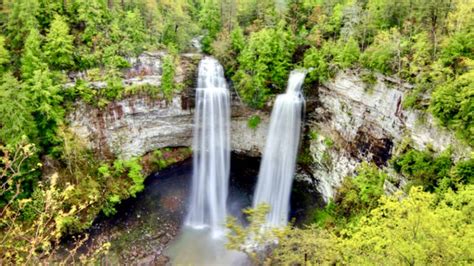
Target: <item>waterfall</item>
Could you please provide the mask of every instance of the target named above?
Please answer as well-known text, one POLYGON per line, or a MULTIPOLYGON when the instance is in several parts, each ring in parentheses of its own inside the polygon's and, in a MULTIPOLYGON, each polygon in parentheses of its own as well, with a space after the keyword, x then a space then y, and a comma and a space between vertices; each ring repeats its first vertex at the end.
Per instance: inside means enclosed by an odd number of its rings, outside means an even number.
POLYGON ((196 228, 210 227, 212 234, 216 236, 222 234, 226 216, 226 206, 230 165, 230 97, 222 67, 217 60, 211 57, 204 57, 199 64, 198 85, 196 92, 195 122, 193 145, 193 168, 192 187, 189 211, 186 221, 186 225, 196 228))
POLYGON ((267 225, 276 227, 286 225, 288 220, 290 195, 296 164, 296 159, 300 136, 301 126, 301 116, 304 103, 304 99, 301 93, 301 89, 306 73, 299 71, 292 71, 289 78, 287 90, 285 94, 278 95, 272 112, 269 131, 264 151, 259 173, 257 186, 253 203, 254 208, 261 203, 266 203, 271 207, 267 217, 267 225))

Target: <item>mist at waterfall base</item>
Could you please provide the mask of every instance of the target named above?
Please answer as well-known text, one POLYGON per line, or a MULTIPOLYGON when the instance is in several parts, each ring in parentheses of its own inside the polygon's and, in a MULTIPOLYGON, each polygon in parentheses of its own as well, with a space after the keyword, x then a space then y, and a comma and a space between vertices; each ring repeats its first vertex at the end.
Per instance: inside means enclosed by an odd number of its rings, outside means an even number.
POLYGON ((291 189, 295 172, 297 153, 299 144, 301 128, 301 119, 304 103, 304 99, 301 93, 301 89, 306 73, 301 71, 292 71, 289 78, 287 90, 285 94, 278 95, 272 112, 269 130, 258 177, 258 181, 253 203, 253 208, 262 203, 270 205, 270 210, 267 216, 267 225, 273 227, 286 226, 289 214, 291 189))

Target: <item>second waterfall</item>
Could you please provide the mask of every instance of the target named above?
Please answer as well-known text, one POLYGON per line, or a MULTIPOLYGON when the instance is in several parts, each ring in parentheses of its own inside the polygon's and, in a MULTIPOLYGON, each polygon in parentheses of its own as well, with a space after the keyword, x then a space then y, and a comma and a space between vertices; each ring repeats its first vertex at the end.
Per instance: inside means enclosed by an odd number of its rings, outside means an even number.
POLYGON ((196 90, 195 127, 193 145, 194 152, 193 156, 193 180, 189 211, 186 224, 196 228, 210 227, 214 236, 220 235, 223 231, 226 215, 226 206, 228 190, 228 184, 230 164, 230 96, 224 76, 223 69, 217 60, 211 57, 206 57, 199 63, 198 86, 196 90))
POLYGON ((277 227, 286 225, 288 219, 290 194, 295 170, 297 152, 299 144, 301 125, 301 117, 305 101, 301 93, 301 89, 306 73, 299 71, 293 71, 290 75, 287 90, 285 94, 278 95, 271 116, 270 126, 259 174, 257 186, 254 198, 254 207, 262 203, 266 203, 271 207, 267 217, 267 226, 277 227))

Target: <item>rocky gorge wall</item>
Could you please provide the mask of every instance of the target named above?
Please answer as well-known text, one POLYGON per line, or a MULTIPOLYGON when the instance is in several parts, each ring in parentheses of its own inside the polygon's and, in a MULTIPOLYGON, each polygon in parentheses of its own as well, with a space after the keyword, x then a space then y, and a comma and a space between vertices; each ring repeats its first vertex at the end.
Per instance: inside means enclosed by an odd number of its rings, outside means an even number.
MULTIPOLYGON (((451 132, 437 127, 433 118, 429 115, 403 109, 402 104, 405 91, 410 88, 410 84, 403 84, 386 77, 378 76, 375 85, 369 86, 362 81, 358 73, 348 72, 341 72, 331 81, 308 92, 305 121, 306 135, 302 148, 309 149, 312 162, 306 170, 299 166, 297 178, 308 180, 311 186, 317 188, 326 201, 332 196, 344 177, 353 174, 360 161, 371 161, 380 166, 386 165, 398 144, 410 138, 416 148, 422 149, 428 147, 441 152, 453 143, 453 147, 465 147, 456 140, 451 132)), ((159 148, 185 146, 192 146, 194 91, 197 67, 201 54, 185 54, 180 56, 180 63, 177 68, 175 81, 183 86, 181 93, 175 94, 171 101, 152 98, 146 95, 136 94, 111 103, 102 110, 77 101, 73 112, 68 115, 69 127, 79 136, 87 140, 91 147, 124 158, 142 155, 159 148)), ((251 156, 261 156, 264 147, 271 113, 249 109, 234 95, 232 102, 231 142, 233 151, 251 156), (256 114, 262 120, 254 130, 248 127, 248 119, 256 114)), ((130 60, 132 67, 126 71, 125 85, 144 84, 160 85, 162 69, 161 61, 165 53, 147 53, 135 59, 130 60)), ((470 149, 454 150, 455 156, 462 157, 469 153, 470 149)), ((388 182, 386 190, 391 190, 388 182)))
MULTIPOLYGON (((348 72, 339 72, 335 79, 318 88, 317 102, 309 111, 309 117, 307 121, 310 130, 315 137, 310 140, 310 151, 314 162, 311 166, 311 173, 317 183, 317 187, 326 200, 334 195, 335 190, 341 183, 344 177, 353 174, 358 164, 363 161, 373 162, 380 167, 386 166, 388 161, 400 143, 408 141, 417 149, 429 148, 439 152, 452 146, 455 158, 468 157, 471 150, 456 139, 453 133, 436 125, 435 119, 429 114, 418 111, 404 110, 402 106, 405 93, 411 86, 390 78, 378 75, 376 83, 372 85, 365 84, 358 73, 348 72)), ((385 182, 386 190, 390 192, 392 184, 385 182)))
MULTIPOLYGON (((197 66, 202 55, 198 54, 182 54, 176 71, 175 82, 183 85, 181 92, 174 95, 170 101, 163 99, 153 98, 145 94, 140 94, 129 96, 117 101, 112 102, 102 109, 88 105, 81 101, 76 102, 73 111, 68 114, 69 127, 74 133, 88 142, 90 147, 105 153, 112 153, 116 156, 126 158, 142 155, 159 148, 169 147, 192 146, 194 91, 194 85, 197 75, 197 66)), ((247 125, 248 118, 255 113, 243 105, 234 97, 232 104, 231 143, 233 151, 253 156, 260 156, 264 145, 268 122, 268 115, 260 113, 262 120, 261 126, 255 129, 250 129, 247 125)), ((129 86, 147 84, 160 87, 162 70, 162 59, 166 54, 162 52, 156 53, 146 53, 137 58, 129 59, 132 67, 126 70, 124 84, 129 86)), ((90 82, 91 86, 100 88, 106 85, 102 82, 90 82)), ((76 74, 72 77, 84 77, 85 74, 76 74)))

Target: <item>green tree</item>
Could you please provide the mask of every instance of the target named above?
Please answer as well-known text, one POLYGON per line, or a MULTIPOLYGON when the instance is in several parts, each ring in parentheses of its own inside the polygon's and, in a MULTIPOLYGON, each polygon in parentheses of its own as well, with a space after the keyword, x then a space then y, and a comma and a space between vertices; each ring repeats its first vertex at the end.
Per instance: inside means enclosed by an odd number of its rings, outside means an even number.
POLYGON ((472 208, 474 207, 474 186, 466 186, 457 193, 451 191, 446 194, 446 199, 437 205, 435 195, 424 192, 419 188, 412 188, 408 197, 400 199, 401 194, 391 197, 381 197, 380 207, 373 210, 368 218, 362 220, 360 224, 349 231, 347 240, 343 240, 341 246, 344 260, 357 264, 387 264, 400 265, 435 264, 444 265, 453 263, 458 264, 470 263, 474 257, 474 253, 470 247, 474 244, 474 229, 472 208))
POLYGON ((442 179, 449 176, 450 169, 453 165, 453 162, 451 158, 451 151, 448 149, 436 157, 431 151, 419 151, 414 149, 410 149, 392 159, 393 166, 396 171, 403 174, 409 179, 411 185, 422 186, 428 191, 432 192, 436 190, 436 188, 440 186, 442 179))
POLYGON ((335 73, 335 68, 331 65, 332 57, 332 48, 333 42, 325 42, 320 49, 313 47, 307 50, 304 55, 303 63, 305 68, 309 69, 308 75, 309 81, 324 82, 330 79, 335 73))
POLYGON ((125 18, 122 23, 124 26, 124 31, 126 35, 130 40, 133 48, 134 54, 136 54, 143 51, 146 37, 146 32, 142 18, 139 9, 135 9, 131 11, 127 11, 125 18))
POLYGON ((58 69, 68 68, 72 67, 74 63, 73 58, 73 48, 74 50, 73 41, 73 36, 69 34, 69 26, 65 20, 65 18, 57 14, 51 24, 51 27, 46 37, 46 41, 44 49, 45 50, 45 54, 48 59, 51 66, 58 69))
POLYGON ((0 113, 2 114, 0 117, 0 143, 14 145, 20 142, 23 135, 28 136, 31 140, 35 140, 37 132, 34 119, 31 113, 32 109, 29 105, 29 93, 24 89, 19 81, 10 73, 6 73, 1 77, 0 88, 0 113))
POLYGON ((338 35, 341 28, 343 24, 343 5, 342 5, 338 3, 332 8, 332 11, 327 22, 324 24, 323 28, 325 33, 334 37, 338 35))
POLYGON ((275 29, 266 28, 258 32, 253 33, 250 37, 247 45, 241 53, 238 59, 240 66, 233 79, 239 92, 244 100, 249 104, 255 107, 262 107, 267 100, 271 92, 280 92, 284 89, 291 65, 291 59, 295 46, 289 33, 281 26, 275 29))
POLYGON ((238 63, 237 59, 240 53, 245 46, 245 37, 241 28, 237 26, 229 33, 225 30, 221 31, 218 35, 212 46, 213 55, 223 64, 225 71, 226 76, 233 76, 238 68, 238 63))
POLYGON ((372 70, 378 71, 384 74, 391 74, 401 70, 400 64, 402 56, 402 42, 400 33, 395 28, 390 31, 380 31, 375 38, 373 44, 368 47, 361 56, 361 61, 364 66, 372 70))
POLYGON ((7 37, 9 41, 10 47, 12 51, 18 54, 21 50, 23 48, 24 42, 28 35, 31 29, 38 27, 38 22, 36 18, 39 9, 39 5, 37 0, 15 0, 12 5, 12 10, 8 17, 7 27, 7 37))
POLYGON ((44 59, 41 48, 41 36, 37 29, 32 29, 26 40, 24 49, 21 60, 21 65, 22 79, 27 80, 33 78, 35 70, 39 70, 44 69, 48 66, 44 63, 44 59))
POLYGON ((206 0, 200 13, 200 17, 199 21, 201 25, 201 27, 207 31, 202 41, 203 51, 209 53, 211 52, 211 45, 221 28, 222 27, 221 22, 220 12, 218 3, 214 0, 206 0))
POLYGON ((168 100, 171 100, 173 92, 174 92, 175 84, 174 80, 175 76, 176 67, 175 64, 175 59, 174 55, 170 54, 165 56, 163 62, 163 73, 161 83, 161 89, 165 98, 168 100))
POLYGON ((405 0, 395 1, 373 0, 368 0, 366 8, 369 15, 369 25, 366 25, 366 27, 385 30, 389 29, 395 26, 401 26, 405 18, 406 18, 410 11, 409 9, 410 5, 409 1, 405 0))
POLYGON ((77 17, 73 17, 74 21, 78 23, 85 23, 85 28, 81 35, 83 42, 89 47, 94 47, 96 44, 98 38, 101 38, 106 29, 107 22, 109 21, 109 14, 107 10, 106 2, 103 0, 78 0, 74 2, 74 7, 77 13, 77 17))
POLYGON ((5 44, 5 39, 4 37, 0 35, 0 74, 4 72, 6 69, 10 61, 10 54, 8 50, 6 49, 5 44))
POLYGON ((343 69, 351 67, 351 66, 357 62, 358 62, 360 55, 360 49, 358 45, 358 42, 352 37, 349 38, 349 39, 345 41, 341 39, 340 39, 337 47, 337 51, 335 53, 334 59, 336 64, 340 66, 339 67, 343 69))
POLYGON ((444 41, 442 45, 442 49, 440 59, 444 66, 448 66, 454 69, 455 71, 460 72, 466 67, 465 65, 466 59, 474 60, 474 31, 463 31, 456 33, 452 36, 444 41))
MULTIPOLYGON (((172 45, 176 46, 178 50, 182 50, 188 47, 191 39, 193 37, 199 32, 199 27, 200 23, 199 18, 195 18, 191 17, 188 11, 195 11, 195 9, 188 0, 176 0, 172 1, 168 0, 160 0, 158 5, 159 15, 157 29, 160 36, 160 42, 166 46, 172 45)), ((206 19, 214 20, 213 16, 206 19)), ((215 2, 215 0, 209 0, 215 2)))
POLYGON ((258 207, 254 210, 247 211, 250 215, 250 225, 247 229, 237 226, 234 218, 227 223, 230 230, 228 247, 248 253, 258 264, 297 265, 313 264, 332 265, 345 264, 368 265, 427 265, 468 264, 473 261, 474 229, 473 217, 474 199, 474 185, 462 186, 456 193, 449 189, 441 201, 433 194, 424 191, 419 187, 413 187, 408 194, 398 193, 392 196, 380 196, 379 205, 357 223, 350 224, 341 230, 322 229, 315 226, 301 229, 288 227, 283 229, 271 230, 261 230, 268 208, 258 207), (263 256, 258 257, 258 253, 248 247, 249 239, 258 244, 266 244, 269 249, 263 256), (279 243, 273 247, 267 243, 279 243))
POLYGON ((431 39, 431 43, 433 48, 433 52, 436 53, 437 51, 437 46, 439 42, 438 38, 438 34, 444 31, 446 20, 450 10, 451 12, 453 0, 439 0, 435 1, 427 0, 421 0, 416 4, 421 7, 416 9, 412 12, 416 19, 420 21, 423 27, 430 33, 431 39))
POLYGON ((38 0, 39 4, 38 14, 37 16, 39 23, 41 26, 41 28, 49 28, 51 23, 53 20, 56 14, 64 15, 65 11, 65 7, 69 6, 72 3, 68 3, 68 1, 45 0, 44 0, 38 0))
POLYGON ((343 183, 337 193, 334 200, 336 204, 336 211, 338 215, 349 217, 351 216, 358 215, 362 212, 367 212, 376 207, 379 199, 384 193, 383 185, 385 180, 387 179, 387 174, 381 170, 380 170, 374 165, 370 165, 364 162, 357 169, 357 174, 354 178, 349 177, 344 179, 343 183))
POLYGON ((62 99, 59 86, 53 83, 51 72, 47 69, 42 70, 36 70, 31 81, 27 86, 29 93, 30 103, 37 126, 40 133, 40 143, 42 147, 48 148, 59 143, 59 139, 56 133, 57 133, 58 126, 62 124, 64 113, 64 111, 61 105, 62 99))
POLYGON ((438 86, 432 94, 430 109, 434 116, 437 117, 443 126, 454 129, 461 138, 466 140, 469 145, 474 146, 474 70, 472 70, 458 77, 454 80, 438 86))
POLYGON ((243 31, 241 27, 237 26, 231 32, 231 46, 233 51, 237 54, 238 54, 242 51, 245 46, 245 42, 246 40, 243 31))

